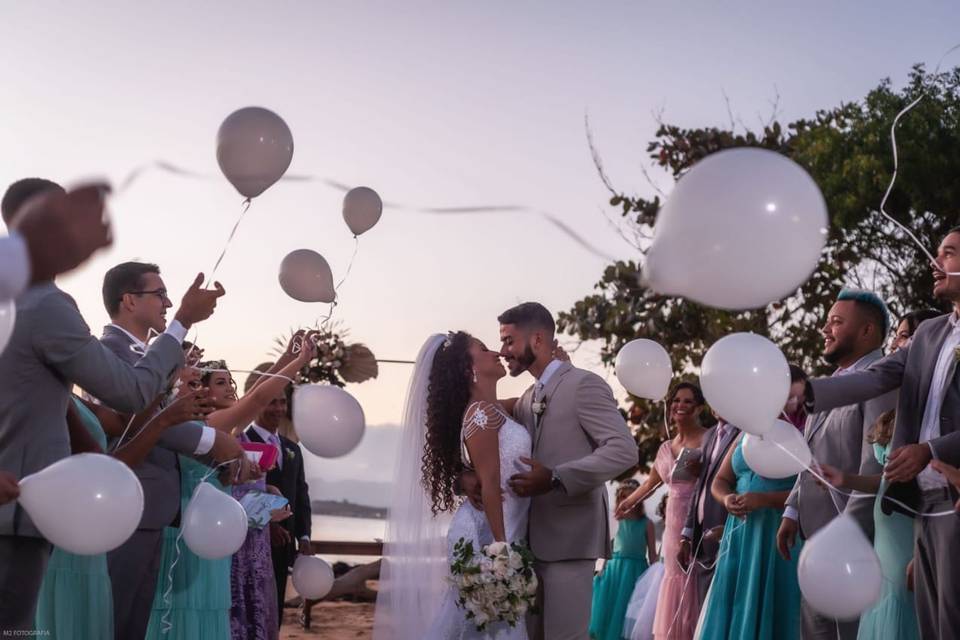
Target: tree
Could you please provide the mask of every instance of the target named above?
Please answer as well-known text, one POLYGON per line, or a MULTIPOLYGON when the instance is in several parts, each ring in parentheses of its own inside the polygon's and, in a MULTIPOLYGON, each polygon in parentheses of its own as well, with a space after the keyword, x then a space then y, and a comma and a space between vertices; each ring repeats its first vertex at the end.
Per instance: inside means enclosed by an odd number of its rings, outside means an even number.
MULTIPOLYGON (((646 151, 654 164, 678 179, 699 160, 722 149, 747 146, 765 148, 784 154, 803 166, 817 182, 827 202, 831 225, 829 237, 814 274, 793 294, 756 311, 732 312, 705 307, 688 300, 659 295, 639 284, 644 240, 649 238, 661 206, 660 197, 629 196, 611 186, 594 151, 597 169, 611 193, 610 206, 617 208, 638 239, 638 260, 620 261, 606 268, 594 291, 559 316, 558 329, 583 341, 600 340, 602 363, 611 367, 619 349, 632 338, 645 337, 658 341, 668 350, 675 370, 690 378, 698 369, 708 347, 731 332, 750 331, 772 338, 790 361, 817 375, 827 371, 819 356, 823 344, 818 330, 841 288, 845 285, 874 290, 885 299, 895 317, 912 309, 937 306, 931 295, 933 282, 928 260, 901 230, 877 211, 893 170, 889 131, 896 114, 924 92, 926 97, 902 119, 898 128, 899 176, 884 210, 913 231, 925 246, 934 250, 948 229, 956 225, 960 206, 960 68, 934 75, 915 65, 903 90, 894 90, 888 78, 860 101, 817 112, 813 117, 782 125, 773 117, 758 133, 732 121, 729 128, 684 128, 662 122, 646 151)), ((648 466, 662 437, 662 406, 630 397, 628 411, 641 452, 641 467, 648 466)))

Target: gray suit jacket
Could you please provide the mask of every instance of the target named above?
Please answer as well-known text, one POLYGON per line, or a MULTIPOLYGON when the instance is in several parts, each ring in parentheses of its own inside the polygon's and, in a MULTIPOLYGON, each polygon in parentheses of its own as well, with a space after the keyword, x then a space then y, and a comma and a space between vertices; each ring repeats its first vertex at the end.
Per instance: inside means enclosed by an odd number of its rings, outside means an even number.
MULTIPOLYGON (((717 428, 713 427, 705 434, 701 451, 701 469, 696 485, 694 496, 689 508, 684 528, 684 532, 689 532, 693 548, 698 548, 699 541, 704 531, 725 524, 728 514, 725 506, 713 497, 711 489, 713 481, 730 446, 736 439, 741 431, 732 425, 728 425, 727 432, 721 442, 716 457, 710 462, 709 457, 713 450, 717 434, 717 428), (702 522, 698 518, 699 512, 700 496, 704 489, 704 518, 702 522)), ((716 551, 716 549, 709 550, 700 548, 705 552, 716 551)), ((714 553, 706 553, 707 557, 714 553)))
MULTIPOLYGON (((165 336, 158 339, 140 360, 133 363, 120 359, 92 336, 73 299, 50 282, 32 287, 18 299, 16 324, 9 343, 0 357, 0 463, 0 468, 20 479, 70 455, 70 445, 65 416, 73 385, 79 385, 101 399, 106 405, 123 412, 131 413, 143 410, 162 392, 169 377, 183 362, 182 350, 175 340, 165 336)), ((0 535, 41 536, 29 517, 14 501, 0 507, 0 535)))
MULTIPOLYGON (((892 449, 918 442, 936 362, 944 342, 951 331, 950 313, 923 322, 918 327, 909 347, 900 350, 874 363, 866 370, 840 378, 811 381, 815 409, 830 408, 875 397, 897 389, 897 414, 892 449)), ((929 442, 936 457, 952 465, 960 465, 960 380, 955 371, 946 388, 940 414, 940 437, 929 442)))
MULTIPOLYGON (((844 402, 828 406, 817 404, 807 419, 804 436, 816 461, 828 464, 848 473, 875 475, 883 471, 875 457, 872 446, 865 441, 870 428, 882 414, 896 407, 896 394, 884 393, 874 397, 844 402)), ((844 495, 827 491, 818 485, 816 478, 808 472, 801 472, 785 504, 798 510, 801 535, 807 539, 837 516, 837 505, 856 520, 870 539, 873 534, 873 499, 851 499, 844 495)), ((854 365, 854 371, 843 375, 811 381, 815 386, 822 383, 837 384, 855 377, 882 358, 882 352, 878 349, 864 357, 854 365)))
POLYGON ((583 560, 610 556, 607 495, 605 483, 638 463, 638 449, 617 406, 610 387, 597 375, 565 363, 551 376, 544 390, 546 409, 538 420, 532 410, 533 386, 526 391, 514 407, 515 418, 527 427, 533 440, 533 457, 549 468, 556 470, 566 491, 554 490, 532 499, 530 512, 529 543, 536 558, 542 561, 583 560))
MULTIPOLYGON (((152 530, 162 529, 174 522, 180 509, 180 475, 177 452, 192 456, 198 445, 203 431, 203 425, 195 422, 187 422, 167 428, 143 462, 135 467, 134 471, 141 482, 144 492, 145 506, 142 518, 138 528, 152 530)), ((131 364, 137 362, 142 356, 131 348, 133 343, 129 336, 109 324, 104 329, 100 342, 120 358, 131 364)))

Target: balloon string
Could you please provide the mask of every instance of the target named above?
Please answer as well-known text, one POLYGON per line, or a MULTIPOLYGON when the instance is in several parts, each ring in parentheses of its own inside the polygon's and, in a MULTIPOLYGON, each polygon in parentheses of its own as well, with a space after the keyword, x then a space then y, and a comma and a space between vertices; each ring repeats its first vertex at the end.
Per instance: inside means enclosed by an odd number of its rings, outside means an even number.
MULTIPOLYGON (((557 229, 586 251, 602 259, 613 262, 615 258, 593 245, 558 217, 550 212, 524 205, 479 205, 452 207, 426 207, 388 202, 384 202, 384 206, 395 210, 413 213, 441 215, 452 215, 500 213, 522 213, 539 217, 557 229)), ((143 174, 152 169, 156 169, 182 177, 209 180, 219 179, 219 177, 183 168, 162 160, 158 160, 137 167, 131 171, 121 184, 118 193, 125 191, 143 174)), ((339 181, 326 177, 308 174, 297 175, 286 174, 278 180, 294 182, 319 182, 339 191, 346 192, 350 190, 349 186, 339 181)))
POLYGON ((244 216, 250 208, 252 202, 251 198, 246 198, 243 202, 240 214, 237 219, 218 258, 206 283, 205 288, 209 286, 215 275, 229 247, 233 240, 239 226, 244 216))
MULTIPOLYGON (((811 465, 807 464, 799 458, 791 451, 778 442, 769 440, 776 446, 797 462, 804 470, 814 476, 825 488, 831 492, 831 498, 834 493, 845 496, 849 499, 881 498, 883 500, 887 500, 899 506, 905 510, 919 517, 945 517, 951 515, 956 515, 957 511, 953 510, 930 513, 922 513, 913 509, 897 499, 877 493, 855 492, 849 492, 833 486, 811 465)), ((834 503, 840 513, 841 509, 834 503)))
POLYGON ((348 278, 352 270, 353 265, 358 252, 359 246, 359 236, 354 236, 355 241, 355 245, 354 250, 343 278, 339 281, 335 287, 335 291, 339 291, 340 288, 348 278))
MULTIPOLYGON (((933 264, 935 269, 942 271, 936 264, 936 259, 910 229, 887 213, 885 206, 893 189, 898 175, 899 163, 898 148, 896 138, 896 129, 902 117, 910 111, 927 96, 927 91, 921 91, 920 95, 899 112, 894 119, 890 129, 893 163, 893 171, 890 181, 880 204, 879 211, 886 219, 904 231, 933 264)), ((945 58, 951 53, 960 49, 960 43, 952 47, 941 56, 932 75, 936 77, 945 58)), ((960 272, 943 272, 949 276, 960 275, 960 272)))

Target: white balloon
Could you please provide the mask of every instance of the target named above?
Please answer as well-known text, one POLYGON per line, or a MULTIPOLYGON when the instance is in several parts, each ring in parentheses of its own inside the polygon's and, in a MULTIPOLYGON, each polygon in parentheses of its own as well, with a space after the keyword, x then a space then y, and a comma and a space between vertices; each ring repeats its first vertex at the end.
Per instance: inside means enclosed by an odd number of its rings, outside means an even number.
POLYGON ((816 266, 827 238, 828 217, 825 201, 817 185, 804 169, 783 155, 763 149, 739 148, 715 153, 698 162, 678 181, 657 218, 653 242, 648 250, 643 268, 645 283, 657 292, 685 297, 713 307, 728 309, 758 308, 789 295, 808 278, 816 266))
POLYGON ((278 277, 281 287, 290 297, 303 302, 317 302, 332 303, 336 297, 336 292, 330 267, 324 257, 317 252, 307 249, 298 249, 287 254, 281 263, 278 277))
POLYGON ((0 354, 2 354, 12 335, 14 329, 16 317, 16 308, 13 300, 0 303, 0 354))
POLYGON ((372 188, 362 186, 353 188, 345 195, 343 203, 343 217, 354 236, 360 235, 374 226, 381 217, 383 205, 380 196, 372 188))
POLYGON ((217 559, 232 555, 240 549, 246 539, 247 529, 247 517, 243 508, 235 498, 205 482, 196 488, 184 512, 182 522, 183 538, 186 544, 197 556, 207 559, 217 559))
POLYGON ((760 476, 773 479, 790 477, 798 474, 811 464, 812 456, 808 445, 800 431, 791 423, 779 419, 761 436, 745 434, 742 447, 744 457, 749 467, 760 476))
POLYGON ((329 593, 335 581, 334 573, 330 565, 320 557, 299 555, 293 564, 292 581, 295 589, 304 599, 317 600, 321 599, 329 593))
POLYGON ((122 545, 136 530, 140 522, 144 506, 143 490, 139 480, 126 464, 104 454, 84 453, 65 458, 20 480, 20 503, 44 537, 56 546, 74 554, 89 555, 105 553, 122 545))
POLYGON ((745 432, 761 435, 768 431, 781 412, 789 394, 790 380, 789 366, 780 349, 767 338, 751 333, 736 333, 720 338, 707 352, 702 363, 700 381, 703 392, 710 406, 725 420, 745 432))
POLYGON ((219 166, 228 180, 244 197, 251 198, 258 196, 283 176, 291 163, 293 152, 292 132, 282 118, 270 110, 259 107, 246 107, 233 112, 222 122, 217 135, 217 158, 219 166))
POLYGON ((666 395, 673 375, 671 361, 666 351, 660 344, 648 339, 636 339, 629 342, 618 352, 615 363, 615 373, 622 386, 635 396, 652 400, 660 400, 666 395))
POLYGON ((341 388, 331 385, 310 384, 298 386, 293 393, 292 402, 292 421, 301 443, 310 451, 316 455, 328 458, 336 458, 348 454, 361 442, 365 429, 365 417, 362 408, 355 398, 341 388))
POLYGON ((800 554, 798 562, 798 578, 800 588, 807 603, 821 615, 840 620, 853 620, 873 605, 880 597, 883 577, 878 557, 868 539, 852 517, 844 513, 839 515, 807 540, 800 554))

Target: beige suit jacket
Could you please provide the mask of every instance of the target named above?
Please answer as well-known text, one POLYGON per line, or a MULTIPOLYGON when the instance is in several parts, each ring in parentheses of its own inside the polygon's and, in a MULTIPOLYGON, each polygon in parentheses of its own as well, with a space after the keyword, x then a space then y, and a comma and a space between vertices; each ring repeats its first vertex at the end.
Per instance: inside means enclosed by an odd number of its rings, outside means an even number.
POLYGON ((532 499, 529 526, 529 544, 536 558, 542 561, 584 560, 610 556, 610 543, 606 483, 638 463, 638 449, 618 408, 609 385, 597 375, 565 363, 548 380, 545 390, 545 409, 538 420, 532 411, 533 385, 526 391, 514 407, 514 417, 530 431, 533 442, 533 457, 547 467, 558 472, 565 491, 557 489, 532 499))

